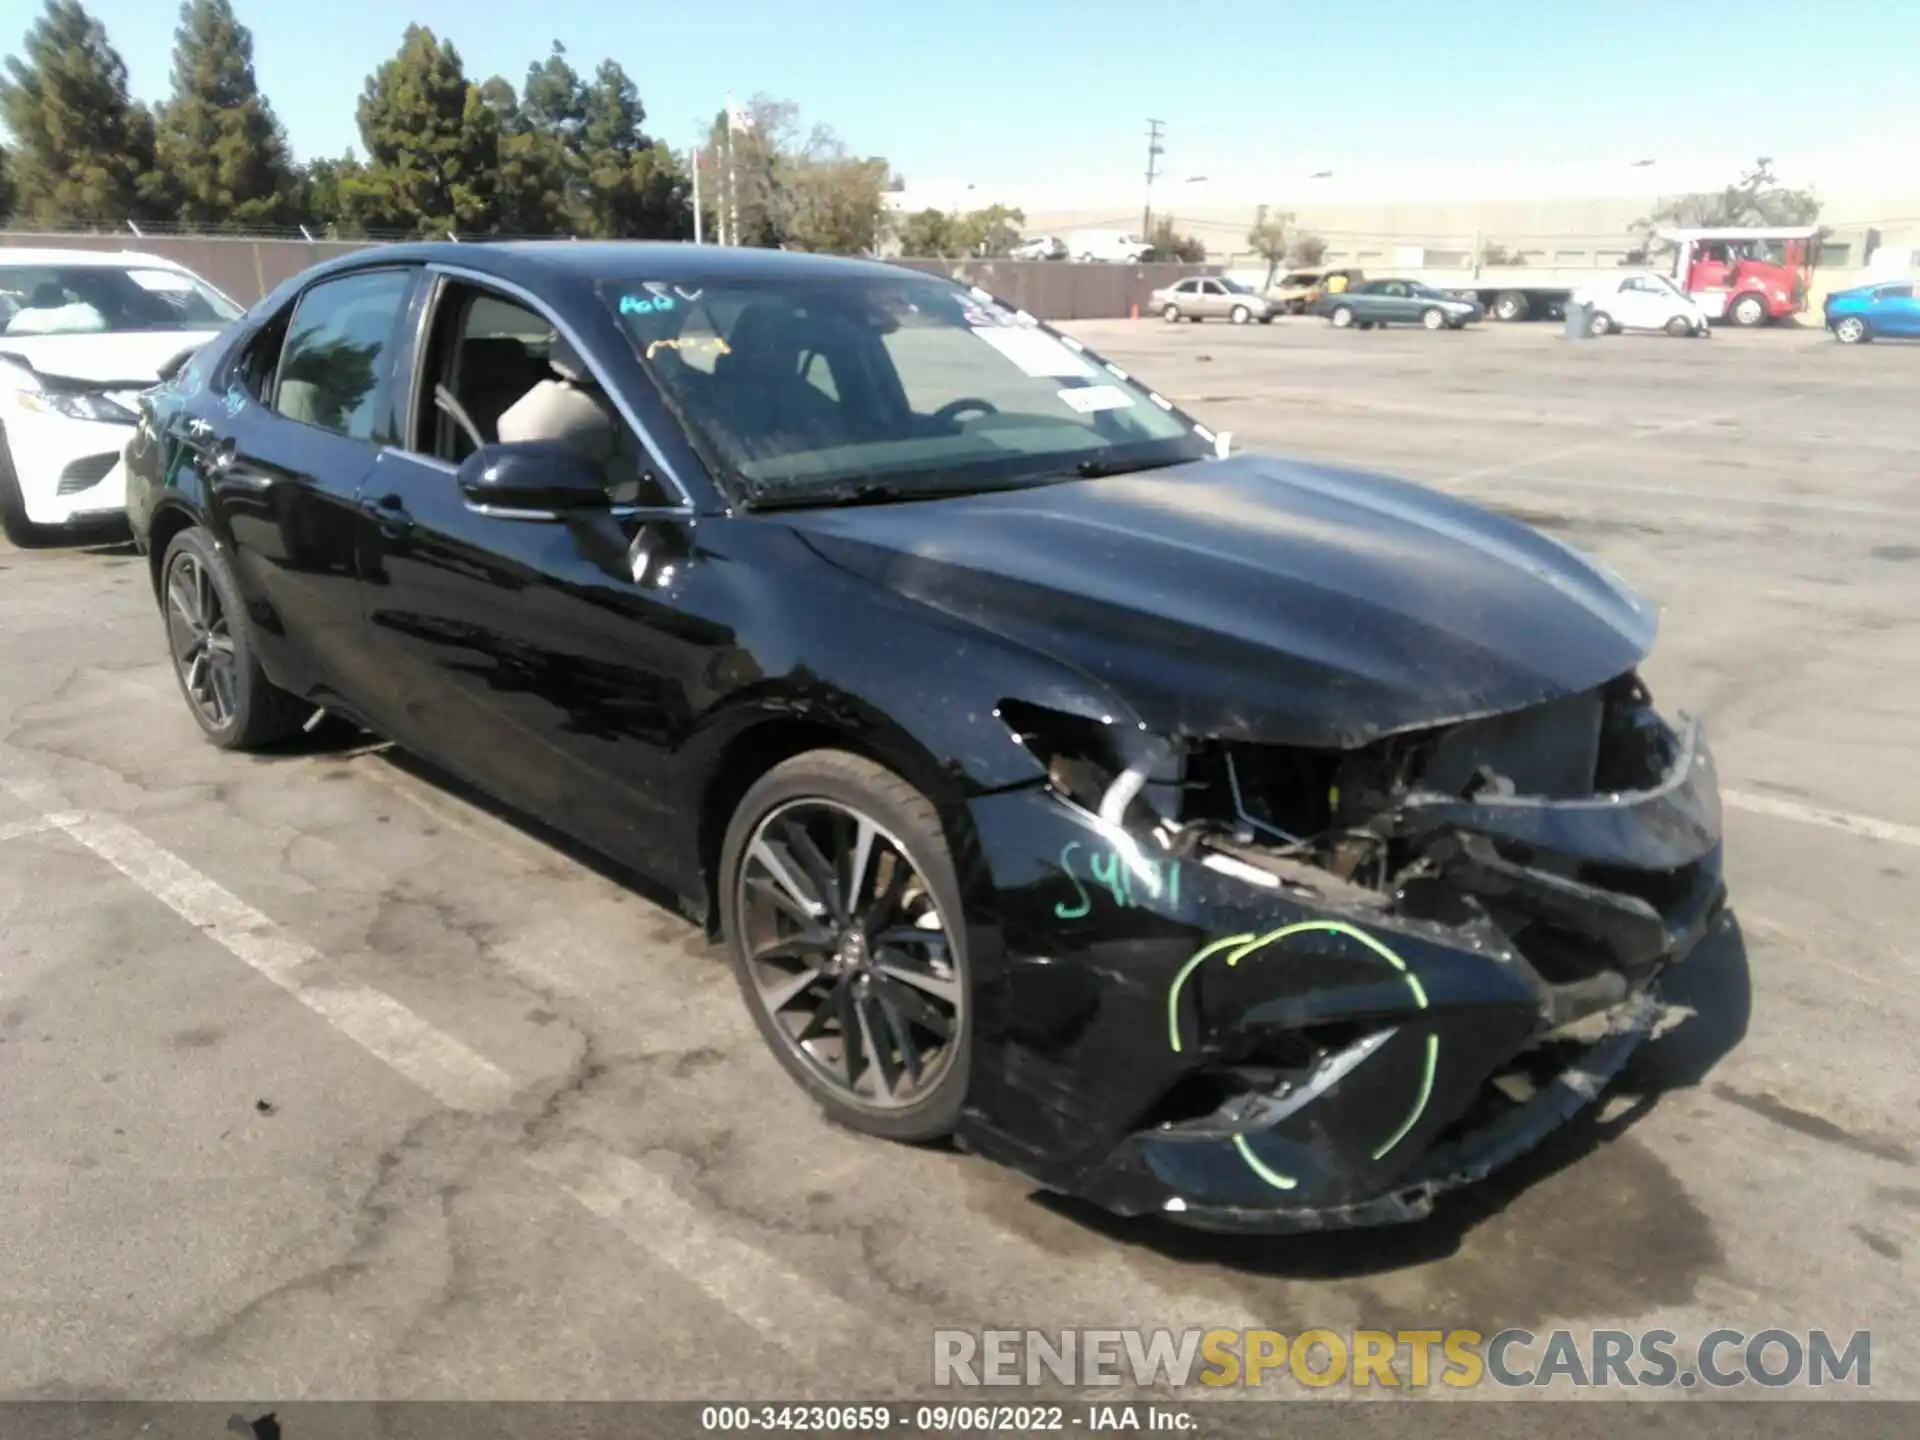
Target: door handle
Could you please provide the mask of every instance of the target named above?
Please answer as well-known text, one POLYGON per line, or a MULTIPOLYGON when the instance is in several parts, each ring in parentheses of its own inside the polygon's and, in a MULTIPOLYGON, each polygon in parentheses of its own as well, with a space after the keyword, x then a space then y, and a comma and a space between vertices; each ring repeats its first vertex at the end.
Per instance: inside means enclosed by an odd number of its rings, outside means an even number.
POLYGON ((414 520, 398 495, 388 495, 368 505, 368 513, 383 536, 393 539, 400 538, 413 528, 414 520))

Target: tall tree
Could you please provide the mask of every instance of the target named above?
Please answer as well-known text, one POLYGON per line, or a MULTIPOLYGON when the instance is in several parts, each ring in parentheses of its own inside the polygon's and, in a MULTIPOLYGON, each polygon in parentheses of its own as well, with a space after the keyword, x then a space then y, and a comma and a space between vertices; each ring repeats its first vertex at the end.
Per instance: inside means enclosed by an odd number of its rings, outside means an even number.
POLYGON ((318 157, 308 162, 298 179, 297 222, 336 235, 358 235, 363 227, 351 199, 351 193, 363 176, 363 165, 349 152, 338 159, 318 157))
POLYGON ((1771 158, 1761 157, 1733 183, 1718 191, 1696 192, 1671 198, 1629 228, 1639 235, 1637 248, 1627 256, 1627 263, 1640 263, 1673 247, 1658 239, 1657 231, 1664 228, 1775 227, 1814 225, 1822 205, 1812 193, 1787 187, 1774 175, 1771 158))
POLYGON ((230 0, 183 0, 173 56, 173 94, 156 114, 156 150, 159 170, 170 190, 179 220, 203 226, 285 224, 293 216, 294 174, 284 131, 258 87, 254 70, 251 32, 237 20, 230 0))
POLYGON ((16 201, 16 192, 9 168, 8 156, 5 147, 0 147, 0 224, 4 224, 12 215, 16 201))
POLYGON ((10 161, 20 217, 36 224, 120 226, 129 218, 145 218, 154 182, 154 128, 151 113, 130 100, 125 62, 109 42, 103 26, 76 0, 46 0, 44 11, 26 34, 22 55, 9 57, 0 84, 0 117, 15 142, 10 161))
POLYGON ((617 61, 604 60, 582 94, 578 143, 584 187, 577 203, 585 233, 612 238, 682 238, 691 232, 687 179, 670 150, 644 134, 645 111, 633 82, 617 61))
POLYGON ((821 125, 804 131, 795 104, 758 95, 741 113, 717 117, 708 146, 720 181, 713 199, 716 213, 736 217, 740 243, 824 252, 865 253, 877 247, 886 216, 883 198, 892 179, 890 167, 882 157, 854 157, 831 130, 821 125))
POLYGON ((1279 211, 1262 204, 1258 209, 1255 222, 1247 234, 1247 242, 1257 255, 1266 262, 1267 268, 1263 288, 1270 288, 1280 266, 1285 263, 1289 248, 1288 227, 1294 218, 1292 213, 1279 211))
POLYGON ((396 55, 382 64, 365 82, 356 117, 369 160, 363 174, 353 178, 346 190, 346 204, 371 228, 409 229, 425 234, 489 231, 494 223, 499 145, 498 117, 476 86, 468 82, 458 50, 422 25, 409 24, 396 55))

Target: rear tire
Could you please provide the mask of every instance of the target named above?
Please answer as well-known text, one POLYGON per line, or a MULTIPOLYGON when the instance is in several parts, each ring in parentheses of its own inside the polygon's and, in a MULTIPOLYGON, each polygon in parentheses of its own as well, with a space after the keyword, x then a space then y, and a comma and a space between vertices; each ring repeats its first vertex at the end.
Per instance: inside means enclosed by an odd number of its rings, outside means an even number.
POLYGON ((1237 325, 1244 325, 1250 322, 1252 317, 1249 308, 1243 305, 1235 305, 1230 313, 1231 322, 1237 325))
POLYGON ((1181 312, 1176 304, 1170 303, 1163 308, 1162 314, 1164 321, 1169 324, 1177 323, 1181 318, 1181 312))
POLYGON ((1334 328, 1350 328, 1355 322, 1355 313, 1350 307, 1342 305, 1335 308, 1330 314, 1330 322, 1334 328))
POLYGON ((288 741, 301 731, 314 714, 314 706, 271 684, 254 649, 251 624, 227 560, 204 530, 192 526, 173 537, 162 563, 161 605, 176 677, 189 710, 210 741, 224 750, 252 750, 288 741))
POLYGON ((770 769, 742 798, 729 824, 718 869, 722 931, 736 980, 762 1037, 786 1071, 836 1121, 858 1132, 902 1142, 926 1142, 949 1134, 960 1116, 970 1077, 972 1033, 967 938, 956 872, 938 816, 931 803, 902 777, 862 757, 828 748, 804 753, 770 769), (918 1058, 924 1079, 902 1062, 906 1045, 937 1044, 936 1054, 918 1058), (851 1007, 861 1043, 841 1045, 851 1007), (890 883, 904 860, 908 875, 899 891, 890 883), (800 921, 798 899, 811 900, 811 920, 800 921), (866 872, 854 886, 847 879, 857 867, 866 872), (894 1055, 892 1075, 879 1056, 894 1055), (794 988, 811 971, 813 982, 794 988))
POLYGON ((1521 292, 1509 291, 1496 296, 1493 307, 1493 315, 1497 320, 1509 323, 1522 321, 1527 318, 1530 310, 1530 303, 1527 296, 1521 292))

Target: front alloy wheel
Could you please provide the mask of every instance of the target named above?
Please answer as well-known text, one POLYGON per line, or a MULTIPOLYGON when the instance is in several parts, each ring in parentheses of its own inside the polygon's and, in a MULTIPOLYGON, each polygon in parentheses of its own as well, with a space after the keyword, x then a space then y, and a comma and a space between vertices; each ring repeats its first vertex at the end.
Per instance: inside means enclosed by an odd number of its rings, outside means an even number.
POLYGON ((1872 337, 1866 322, 1858 316, 1849 316, 1841 319, 1834 325, 1834 334, 1839 342, 1845 344, 1857 344, 1865 342, 1872 337))
POLYGON ((782 1063, 834 1116, 854 1128, 902 1140, 929 1139, 950 1131, 964 1096, 969 1025, 967 976, 950 863, 930 806, 899 778, 855 756, 807 756, 776 769, 745 800, 729 841, 729 939, 738 978, 760 1029, 782 1063), (748 831, 738 822, 758 809, 754 799, 767 785, 770 805, 748 831), (781 790, 802 792, 777 801, 781 790))

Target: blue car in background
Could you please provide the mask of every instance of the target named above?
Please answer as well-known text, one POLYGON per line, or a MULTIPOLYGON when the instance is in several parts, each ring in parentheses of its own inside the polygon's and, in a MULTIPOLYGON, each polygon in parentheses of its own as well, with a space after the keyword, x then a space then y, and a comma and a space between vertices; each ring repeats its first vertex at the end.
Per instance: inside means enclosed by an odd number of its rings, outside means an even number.
POLYGON ((1825 323, 1840 342, 1848 344, 1865 343, 1880 337, 1903 337, 1920 338, 1920 299, 1912 282, 1888 282, 1860 286, 1828 295, 1824 308, 1825 323))

